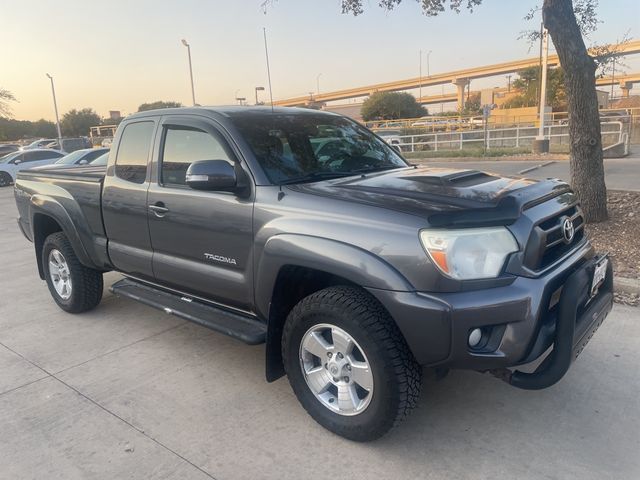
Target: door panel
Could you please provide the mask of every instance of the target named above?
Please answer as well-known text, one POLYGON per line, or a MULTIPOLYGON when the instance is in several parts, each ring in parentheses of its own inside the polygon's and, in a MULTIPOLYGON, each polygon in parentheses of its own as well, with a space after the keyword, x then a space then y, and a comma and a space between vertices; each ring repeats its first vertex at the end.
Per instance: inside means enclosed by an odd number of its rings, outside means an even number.
POLYGON ((111 261, 118 270, 147 279, 153 279, 152 258, 152 251, 147 220, 147 192, 149 185, 148 166, 150 159, 157 120, 146 120, 128 123, 115 140, 118 150, 114 164, 109 166, 105 180, 102 199, 102 207, 105 230, 109 240, 108 250, 111 261))
POLYGON ((251 310, 252 300, 252 258, 253 236, 252 227, 253 197, 240 198, 233 193, 197 191, 184 185, 184 175, 191 162, 199 160, 225 160, 236 163, 235 155, 219 132, 209 122, 181 116, 163 117, 157 173, 157 181, 152 182, 148 192, 149 218, 149 229, 154 253, 153 268, 156 281, 179 290, 239 309, 251 310))

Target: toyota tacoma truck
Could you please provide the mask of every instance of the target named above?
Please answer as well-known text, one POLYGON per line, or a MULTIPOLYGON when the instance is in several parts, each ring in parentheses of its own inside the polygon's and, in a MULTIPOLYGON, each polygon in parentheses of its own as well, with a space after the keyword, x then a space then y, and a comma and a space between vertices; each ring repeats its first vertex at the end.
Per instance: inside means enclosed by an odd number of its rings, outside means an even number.
POLYGON ((253 344, 266 343, 266 379, 271 382, 286 374, 299 402, 318 423, 341 436, 358 441, 375 440, 404 418, 417 403, 424 367, 443 373, 452 368, 490 373, 514 387, 539 390, 559 382, 612 308, 612 269, 606 255, 597 254, 585 235, 583 215, 577 198, 566 183, 553 179, 537 181, 469 170, 439 169, 410 165, 391 146, 359 124, 340 115, 313 110, 261 107, 161 109, 132 115, 120 124, 106 165, 19 172, 15 188, 19 228, 34 245, 38 271, 60 309, 77 314, 97 307, 102 297, 104 272, 117 271, 124 276, 110 287, 112 292, 253 344))

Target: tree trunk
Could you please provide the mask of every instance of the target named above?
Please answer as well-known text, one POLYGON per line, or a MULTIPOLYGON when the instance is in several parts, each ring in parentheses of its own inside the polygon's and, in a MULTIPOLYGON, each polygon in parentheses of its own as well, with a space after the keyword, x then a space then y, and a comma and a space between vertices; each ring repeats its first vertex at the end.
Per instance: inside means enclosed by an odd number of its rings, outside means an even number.
POLYGON ((570 168, 571 184, 582 204, 586 222, 593 223, 607 220, 606 188, 604 174, 601 132, 595 81, 596 64, 588 53, 575 17, 571 0, 544 0, 542 13, 545 26, 550 34, 564 70, 568 105, 570 149, 570 168))

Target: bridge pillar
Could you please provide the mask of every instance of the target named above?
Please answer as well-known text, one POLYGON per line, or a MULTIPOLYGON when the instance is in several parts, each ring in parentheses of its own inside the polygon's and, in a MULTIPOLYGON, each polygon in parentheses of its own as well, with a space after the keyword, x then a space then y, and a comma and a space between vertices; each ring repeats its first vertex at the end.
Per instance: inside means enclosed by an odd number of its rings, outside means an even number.
POLYGON ((470 80, 467 78, 457 78, 451 82, 457 87, 457 103, 458 111, 462 111, 464 109, 465 101, 465 88, 470 84, 470 80))
POLYGON ((633 83, 624 81, 620 81, 620 87, 622 91, 622 96, 626 98, 630 96, 630 91, 633 87, 633 83))

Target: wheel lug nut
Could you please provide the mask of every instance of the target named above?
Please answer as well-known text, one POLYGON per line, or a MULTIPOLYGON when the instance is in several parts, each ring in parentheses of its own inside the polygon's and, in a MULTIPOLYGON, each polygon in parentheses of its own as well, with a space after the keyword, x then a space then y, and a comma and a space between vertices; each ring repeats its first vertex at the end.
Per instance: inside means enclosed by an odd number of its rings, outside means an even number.
POLYGON ((344 377, 344 381, 348 383, 349 382, 349 378, 350 377, 346 376, 344 377))
POLYGON ((326 362, 324 365, 325 370, 326 369, 328 369, 328 365, 326 362))
POLYGON ((347 365, 346 368, 348 371, 351 371, 351 365, 347 365))
POLYGON ((327 356, 330 358, 332 358, 332 354, 333 356, 332 352, 327 352, 327 356))
POLYGON ((343 358, 343 354, 339 352, 338 352, 337 356, 340 360, 341 359, 343 358))

